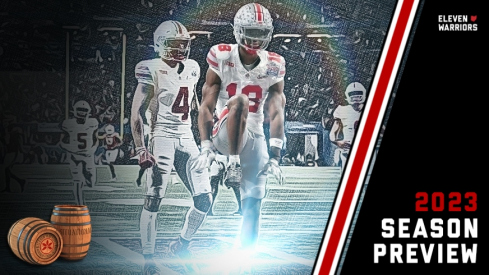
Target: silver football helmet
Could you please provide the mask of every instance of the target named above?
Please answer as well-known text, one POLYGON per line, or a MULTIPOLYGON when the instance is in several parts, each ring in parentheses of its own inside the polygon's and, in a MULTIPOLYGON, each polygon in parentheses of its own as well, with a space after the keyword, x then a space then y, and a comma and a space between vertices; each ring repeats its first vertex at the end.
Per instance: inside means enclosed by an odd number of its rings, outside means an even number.
POLYGON ((81 101, 77 101, 73 106, 73 108, 74 116, 77 118, 88 118, 91 112, 91 108, 88 102, 83 100, 79 100, 81 101))
POLYGON ((366 96, 366 90, 364 86, 361 83, 357 82, 353 82, 348 85, 345 91, 345 94, 347 102, 351 105, 352 104, 358 103, 360 104, 365 102, 366 96))
POLYGON ((267 8, 257 3, 250 3, 241 7, 237 12, 234 18, 234 26, 233 24, 235 38, 238 44, 248 50, 253 51, 266 49, 271 40, 273 31, 272 18, 267 8))
POLYGON ((189 55, 190 49, 190 44, 191 40, 190 35, 186 28, 180 22, 169 20, 171 21, 166 21, 160 24, 154 33, 154 50, 158 53, 160 57, 166 60, 179 61, 183 61, 187 59, 189 55))
POLYGON ((113 125, 112 124, 108 124, 105 128, 105 133, 109 135, 111 135, 115 133, 115 129, 113 125))

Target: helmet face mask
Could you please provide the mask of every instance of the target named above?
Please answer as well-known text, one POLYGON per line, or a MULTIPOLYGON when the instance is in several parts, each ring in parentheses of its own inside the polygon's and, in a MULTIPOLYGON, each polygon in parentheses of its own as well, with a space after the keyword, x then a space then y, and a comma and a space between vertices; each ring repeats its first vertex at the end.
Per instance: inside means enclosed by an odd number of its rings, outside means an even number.
POLYGON ((362 91, 354 91, 350 92, 348 96, 349 96, 350 100, 350 104, 359 103, 363 103, 364 99, 363 98, 364 95, 362 91))
POLYGON ((260 4, 255 3, 251 3, 241 7, 236 14, 234 18, 234 25, 233 25, 236 42, 247 50, 256 51, 266 49, 272 38, 273 28, 272 19, 268 10, 260 4))
POLYGON ((85 108, 78 108, 75 113, 75 116, 80 118, 84 118, 87 117, 88 113, 89 110, 85 108))
POLYGON ((176 21, 165 21, 155 30, 154 37, 154 48, 161 58, 165 60, 176 61, 180 62, 185 60, 188 58, 190 51, 190 43, 191 39, 189 34, 186 28, 180 23, 176 21))
POLYGON ((247 48, 254 50, 266 49, 271 39, 273 31, 273 27, 270 28, 266 27, 261 27, 252 26, 250 27, 241 27, 237 28, 236 32, 237 40, 238 44, 247 48))

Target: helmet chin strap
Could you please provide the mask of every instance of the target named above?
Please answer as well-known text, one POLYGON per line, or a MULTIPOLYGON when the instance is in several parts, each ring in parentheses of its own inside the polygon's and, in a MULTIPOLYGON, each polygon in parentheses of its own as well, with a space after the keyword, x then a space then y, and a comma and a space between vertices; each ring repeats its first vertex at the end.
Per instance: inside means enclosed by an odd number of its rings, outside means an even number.
POLYGON ((163 54, 163 56, 161 57, 163 60, 175 62, 182 62, 186 60, 187 58, 187 56, 186 55, 182 55, 183 57, 182 59, 178 59, 174 58, 172 54, 168 51, 167 53, 163 54))
POLYGON ((258 49, 251 49, 247 47, 244 47, 246 52, 251 55, 254 55, 258 53, 258 49))

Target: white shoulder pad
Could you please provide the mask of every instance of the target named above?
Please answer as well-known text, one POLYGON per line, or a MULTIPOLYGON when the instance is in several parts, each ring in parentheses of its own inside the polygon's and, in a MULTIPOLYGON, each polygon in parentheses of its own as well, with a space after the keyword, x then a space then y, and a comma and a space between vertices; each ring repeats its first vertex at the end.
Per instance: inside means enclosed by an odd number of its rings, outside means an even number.
POLYGON ((200 66, 195 60, 191 59, 187 59, 184 64, 186 66, 190 69, 194 70, 198 70, 199 69, 200 71, 200 66))
POLYGON ((227 44, 218 44, 220 45, 216 45, 212 48, 214 49, 216 54, 216 58, 220 60, 225 60, 229 58, 230 57, 232 48, 231 45, 227 44))

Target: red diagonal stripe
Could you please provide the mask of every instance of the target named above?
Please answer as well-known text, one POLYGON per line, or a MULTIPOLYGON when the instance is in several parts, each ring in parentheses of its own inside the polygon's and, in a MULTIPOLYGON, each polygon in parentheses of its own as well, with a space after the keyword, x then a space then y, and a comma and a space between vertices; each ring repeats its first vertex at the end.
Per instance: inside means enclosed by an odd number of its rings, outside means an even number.
POLYGON ((379 115, 383 100, 386 93, 388 85, 407 25, 410 13, 415 0, 405 0, 402 5, 392 38, 381 73, 376 91, 375 91, 371 107, 368 111, 365 125, 364 129, 360 137, 355 140, 359 144, 355 158, 351 160, 352 162, 351 170, 348 178, 342 200, 339 206, 338 211, 325 252, 324 257, 319 273, 321 275, 327 275, 331 272, 334 259, 345 224, 352 201, 353 196, 360 177, 361 170, 367 153, 370 142, 373 137, 374 128, 379 115))

